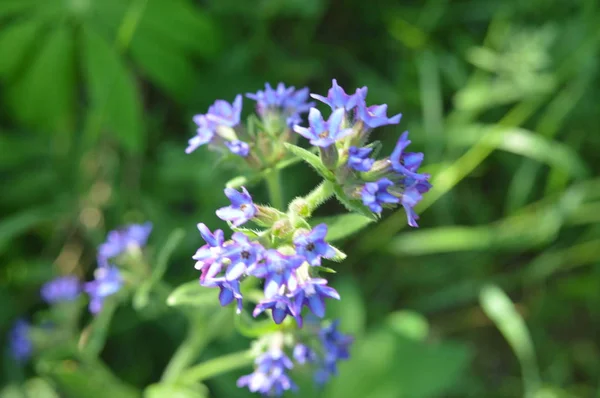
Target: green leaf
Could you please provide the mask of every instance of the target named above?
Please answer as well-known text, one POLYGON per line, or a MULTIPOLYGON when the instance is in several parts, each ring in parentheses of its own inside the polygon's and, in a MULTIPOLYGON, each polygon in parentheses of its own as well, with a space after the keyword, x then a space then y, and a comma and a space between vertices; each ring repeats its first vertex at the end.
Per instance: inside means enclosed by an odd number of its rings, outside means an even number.
POLYGON ((350 213, 339 215, 312 219, 310 223, 313 226, 323 223, 328 225, 327 241, 332 242, 345 238, 361 230, 373 221, 372 217, 366 217, 361 214, 350 213))
POLYGON ((335 181, 335 177, 332 172, 325 167, 322 162, 320 158, 316 155, 298 146, 287 143, 284 143, 285 147, 293 154, 303 160, 315 169, 320 176, 329 181, 335 181))
POLYGON ((237 331, 242 335, 249 338, 257 338, 281 329, 281 326, 274 323, 272 319, 258 321, 253 318, 243 310, 240 314, 234 314, 234 325, 237 331))
POLYGON ((338 272, 333 269, 328 267, 320 266, 311 266, 311 269, 314 269, 320 272, 332 273, 336 273, 338 272))
POLYGON ((348 211, 352 212, 357 213, 374 221, 378 220, 379 216, 370 211, 370 209, 362 204, 359 200, 351 199, 345 194, 341 186, 335 183, 333 188, 335 195, 339 202, 345 206, 348 211))
POLYGON ((74 126, 75 88, 75 67, 73 33, 69 25, 59 25, 52 31, 43 37, 39 38, 42 44, 39 50, 18 79, 8 87, 7 93, 12 113, 26 125, 46 131, 59 132, 71 132, 74 126))
POLYGON ((163 398, 167 397, 172 398, 203 398, 208 397, 208 390, 205 385, 196 383, 193 385, 165 384, 155 384, 148 386, 144 392, 143 398, 163 398))
POLYGON ((26 58, 30 53, 34 44, 39 38, 39 31, 44 25, 35 20, 30 20, 20 23, 14 23, 4 28, 0 33, 0 54, 10 54, 10 56, 0 57, 0 76, 5 79, 14 79, 16 74, 24 67, 26 58))
MULTIPOLYGON (((132 152, 143 150, 144 140, 142 125, 142 113, 141 100, 137 91, 132 74, 128 71, 117 51, 102 37, 89 28, 83 30, 83 70, 92 109, 92 115, 89 121, 88 129, 95 134, 99 133, 104 126, 124 148, 132 152)), ((92 136, 88 138, 95 141, 96 137, 92 136)))
POLYGON ((167 299, 167 304, 170 306, 181 306, 208 307, 219 306, 219 298, 218 300, 219 289, 201 286, 198 280, 194 280, 183 284, 178 287, 171 293, 167 299))

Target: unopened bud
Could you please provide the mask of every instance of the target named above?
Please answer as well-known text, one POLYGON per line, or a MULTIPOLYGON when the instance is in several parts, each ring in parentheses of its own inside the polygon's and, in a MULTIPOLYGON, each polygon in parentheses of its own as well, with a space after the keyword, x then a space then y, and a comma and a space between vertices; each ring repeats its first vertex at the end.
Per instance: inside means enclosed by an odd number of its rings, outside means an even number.
POLYGON ((289 206, 289 210, 295 214, 303 218, 308 218, 311 214, 311 209, 308 202, 302 197, 298 197, 291 202, 289 206))

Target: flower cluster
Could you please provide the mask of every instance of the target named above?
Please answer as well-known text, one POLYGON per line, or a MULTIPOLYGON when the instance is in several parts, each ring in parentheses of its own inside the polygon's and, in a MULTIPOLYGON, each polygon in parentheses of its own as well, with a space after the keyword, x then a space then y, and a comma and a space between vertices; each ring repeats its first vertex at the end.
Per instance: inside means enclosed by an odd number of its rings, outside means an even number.
POLYGON ((84 284, 83 289, 90 297, 89 309, 91 313, 96 314, 101 310, 105 299, 119 291, 124 283, 120 269, 109 262, 114 260, 119 256, 128 252, 137 252, 145 245, 152 230, 152 223, 146 223, 144 224, 133 224, 123 228, 109 232, 106 242, 102 243, 98 249, 98 266, 94 273, 94 280, 84 284))
POLYGON ((281 396, 284 391, 290 390, 294 391, 298 388, 290 377, 290 371, 297 365, 313 367, 315 383, 322 387, 331 376, 337 374, 337 363, 341 360, 349 359, 349 346, 353 340, 350 336, 344 335, 337 330, 339 322, 337 320, 322 328, 315 322, 307 333, 284 336, 280 333, 264 336, 269 348, 255 359, 255 371, 238 379, 237 383, 238 387, 246 387, 253 392, 258 392, 267 396, 281 396), (291 358, 286 353, 286 347, 291 353, 291 358))
POLYGON ((222 100, 218 100, 209 108, 207 113, 194 116, 193 120, 197 127, 195 136, 188 141, 187 154, 191 153, 201 146, 206 145, 215 150, 222 152, 228 152, 243 158, 251 168, 261 170, 272 166, 283 159, 287 155, 283 142, 295 142, 295 136, 292 131, 292 126, 301 122, 301 114, 306 113, 314 103, 309 101, 309 93, 307 88, 297 90, 293 87, 287 87, 280 82, 274 90, 267 82, 264 90, 246 94, 246 97, 255 101, 256 114, 249 117, 246 123, 241 123, 242 95, 237 95, 232 103, 222 100))
POLYGON ((62 276, 54 279, 44 284, 40 291, 42 297, 45 302, 49 304, 54 304, 68 301, 72 301, 78 298, 81 291, 81 287, 79 279, 74 276, 62 276))
POLYGON ((336 181, 350 198, 358 199, 373 212, 379 214, 387 207, 393 207, 399 204, 403 206, 406 212, 409 226, 417 227, 418 217, 413 207, 422 199, 422 195, 431 188, 428 174, 417 172, 423 160, 423 153, 406 152, 406 149, 411 142, 408 138, 408 131, 402 134, 390 156, 380 160, 373 159, 373 145, 366 145, 373 128, 400 123, 401 114, 387 117, 387 105, 378 105, 366 106, 367 87, 358 88, 355 93, 350 95, 334 79, 332 87, 326 97, 311 93, 312 97, 328 105, 333 111, 326 121, 320 111, 315 108, 309 110, 309 127, 294 126, 294 131, 308 139, 311 144, 319 148, 323 164, 334 172, 336 181))

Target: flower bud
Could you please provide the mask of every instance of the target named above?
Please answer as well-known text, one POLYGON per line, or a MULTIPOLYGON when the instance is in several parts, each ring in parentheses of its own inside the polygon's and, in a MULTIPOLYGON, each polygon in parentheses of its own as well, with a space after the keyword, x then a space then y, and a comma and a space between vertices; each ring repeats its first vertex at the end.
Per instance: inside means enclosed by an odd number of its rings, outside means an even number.
POLYGON ((310 217, 311 213, 311 209, 309 203, 303 197, 298 197, 291 202, 289 206, 289 210, 295 214, 303 218, 310 217))
POLYGON ((335 144, 333 144, 326 147, 319 147, 320 155, 321 160, 327 169, 331 170, 335 170, 337 166, 338 160, 338 150, 335 144))

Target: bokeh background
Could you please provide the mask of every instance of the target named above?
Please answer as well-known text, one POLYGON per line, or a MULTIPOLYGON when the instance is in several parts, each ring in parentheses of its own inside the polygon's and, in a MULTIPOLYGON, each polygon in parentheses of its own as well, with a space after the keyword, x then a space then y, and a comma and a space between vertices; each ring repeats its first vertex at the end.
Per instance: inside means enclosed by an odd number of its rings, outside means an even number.
MULTIPOLYGON (((595 0, 432 0, 426 1, 294 0, 0 0, 0 328, 4 333, 18 316, 29 316, 42 306, 38 287, 53 276, 70 272, 89 278, 95 265, 95 249, 109 230, 130 222, 154 222, 150 246, 160 246, 172 230, 183 227, 187 235, 170 262, 166 280, 175 285, 197 277, 190 257, 201 242, 194 225, 201 221, 222 228, 213 211, 227 202, 220 187, 236 174, 203 147, 189 156, 183 152, 194 131, 191 116, 204 112, 215 99, 232 100, 237 93, 252 92, 280 81, 324 94, 335 77, 346 90, 369 86, 368 103, 387 103, 391 114, 403 113, 402 124, 380 129, 377 135, 388 154, 400 133, 409 129, 414 148, 425 153, 425 171, 432 173, 434 188, 419 207, 421 229, 407 229, 403 210, 386 213, 384 220, 353 235, 340 246, 349 254, 332 281, 344 299, 328 306, 329 315, 341 318, 342 328, 356 336, 352 360, 341 365, 341 374, 321 393, 305 383, 299 397, 353 397, 599 397, 600 266, 599 93, 600 4, 595 0)), ((155 382, 187 330, 185 319, 175 313, 152 318, 125 306, 116 313, 103 357, 113 375, 138 389, 155 382)), ((94 387, 94 376, 60 378, 50 371, 39 375, 70 397, 106 397, 105 391, 94 387)), ((250 343, 226 323, 198 357, 203 360, 243 349, 250 343)), ((319 179, 305 164, 284 171, 285 199, 307 193, 319 179)), ((210 397, 251 397, 234 383, 249 368, 209 380, 210 397)), ((0 383, 17 383, 36 372, 31 367, 16 369, 5 350, 0 383)), ((322 208, 320 216, 339 214, 344 210, 333 201, 322 208)), ((267 200, 263 186, 252 187, 260 201, 267 200)), ((252 110, 246 100, 244 115, 252 110)))

